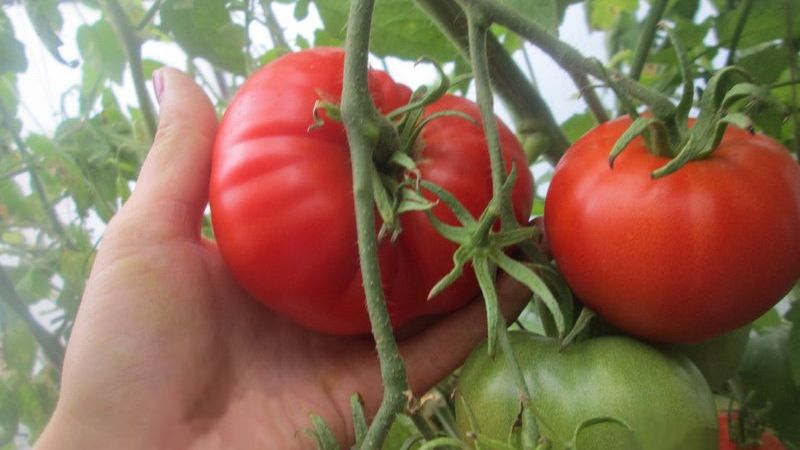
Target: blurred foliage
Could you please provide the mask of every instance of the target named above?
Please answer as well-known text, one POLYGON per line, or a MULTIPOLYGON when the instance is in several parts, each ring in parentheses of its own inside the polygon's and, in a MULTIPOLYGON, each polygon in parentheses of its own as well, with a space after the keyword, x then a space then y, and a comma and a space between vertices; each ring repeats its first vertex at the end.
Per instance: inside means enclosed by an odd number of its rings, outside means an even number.
MULTIPOLYGON (((60 366, 55 364, 69 337, 86 280, 106 223, 128 198, 151 139, 143 118, 150 106, 131 103, 124 94, 132 65, 125 41, 127 26, 139 45, 172 43, 186 56, 185 67, 206 89, 222 111, 246 73, 288 51, 315 45, 342 45, 349 2, 342 0, 77 0, 68 5, 56 0, 24 0, 22 4, 5 1, 0 12, 0 265, 0 294, 0 450, 33 442, 51 414, 57 397, 60 366), (26 104, 17 87, 20 75, 31 69, 26 50, 37 46, 66 69, 80 72, 80 82, 62 94, 59 122, 55 129, 34 131, 21 125, 26 104), (22 42, 16 31, 23 20, 28 20, 38 39, 22 42), (322 22, 310 38, 286 31, 309 24, 318 17, 322 22), (292 5, 293 22, 281 24, 271 9, 292 5), (73 40, 77 61, 63 56, 64 39, 73 40), (122 23, 110 19, 109 8, 117 5, 128 18, 122 23), (73 35, 64 35, 65 16, 81 23, 73 35)), ((691 56, 699 86, 729 58, 751 73, 756 81, 769 87, 777 102, 761 108, 755 118, 759 128, 797 151, 799 142, 798 77, 797 50, 800 45, 800 0, 755 0, 742 26, 738 26, 745 0, 669 0, 664 18, 674 27, 691 56), (714 14, 698 18, 701 2, 711 6, 714 14)), ((783 309, 774 311, 758 321, 740 373, 758 405, 771 408, 767 419, 782 437, 800 446, 800 305, 794 295, 783 309)), ((652 0, 499 0, 556 34, 568 8, 582 8, 594 37, 605 39, 609 56, 607 64, 623 72, 629 71, 652 0)), ((378 58, 394 57, 412 61, 424 56, 434 58, 455 74, 469 71, 458 52, 413 0, 377 0, 371 49, 378 58)), ((400 417, 389 438, 396 448, 416 448, 421 439, 454 435, 448 396, 441 394, 414 414, 400 417)), ((658 32, 647 59, 641 81, 676 97, 680 82, 675 54, 663 33, 658 32)), ((577 139, 597 122, 589 112, 581 111, 563 122, 563 131, 570 140, 577 139)), ((521 57, 523 40, 499 26, 492 28, 508 53, 521 57)), ((146 59, 138 64, 147 80, 157 67, 176 61, 146 59)), ((538 160, 546 183, 553 168, 538 160)), ((542 90, 551 82, 564 83, 560 80, 538 80, 542 90)), ((540 191, 534 210, 541 215, 542 204, 540 191)))

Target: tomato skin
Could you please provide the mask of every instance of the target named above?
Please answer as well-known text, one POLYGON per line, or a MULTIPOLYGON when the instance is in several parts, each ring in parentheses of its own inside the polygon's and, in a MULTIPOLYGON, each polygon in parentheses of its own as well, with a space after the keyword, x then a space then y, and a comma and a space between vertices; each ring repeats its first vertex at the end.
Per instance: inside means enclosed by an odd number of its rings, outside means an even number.
POLYGON ((720 413, 718 417, 719 425, 719 435, 720 443, 719 450, 786 450, 786 446, 773 434, 766 430, 759 439, 761 444, 755 446, 743 447, 737 446, 735 442, 731 440, 729 433, 728 420, 728 413, 720 413))
POLYGON ((778 301, 800 276, 800 167, 783 147, 769 138, 729 126, 718 149, 707 159, 690 162, 673 174, 654 180, 650 174, 668 161, 648 152, 641 137, 633 141, 610 168, 607 160, 612 146, 632 122, 628 116, 600 125, 574 144, 558 164, 545 202, 545 227, 555 260, 574 293, 609 322, 627 332, 649 340, 676 343, 700 342, 751 322, 778 301))
MULTIPOLYGON (((714 450, 718 445, 716 410, 711 392, 697 369, 683 355, 673 352, 662 352, 644 343, 625 337, 603 337, 572 344, 561 353, 557 342, 531 333, 513 332, 510 336, 514 352, 522 369, 539 413, 539 432, 553 441, 554 449, 563 449, 580 423, 588 419, 604 416, 611 416, 623 421, 631 427, 633 434, 618 424, 606 423, 587 428, 580 432, 575 448, 586 450, 630 449, 637 448, 652 450, 714 450)), ((498 352, 493 359, 488 356, 485 343, 473 351, 462 369, 455 396, 457 425, 462 435, 472 431, 506 442, 519 411, 519 396, 503 356, 498 352), (470 427, 469 413, 475 418, 470 427)))
MULTIPOLYGON (((351 170, 346 134, 342 125, 325 117, 324 125, 309 131, 314 104, 319 98, 338 104, 342 87, 344 53, 340 49, 320 48, 285 55, 252 75, 240 89, 222 119, 213 150, 210 195, 211 212, 216 240, 229 270, 246 291, 272 309, 310 329, 329 334, 349 335, 369 332, 358 257, 351 170)), ((421 211, 401 215, 402 232, 394 246, 386 238, 379 246, 382 280, 393 325, 400 326, 415 317, 453 311, 471 300, 479 291, 471 270, 432 301, 425 300, 430 287, 451 269, 455 245, 438 236, 421 211)), ((452 192, 477 217, 492 196, 489 160, 481 128, 461 118, 447 117, 432 121, 422 132, 418 166, 423 179, 429 180, 452 192)), ((507 169, 517 166, 518 180, 513 193, 514 210, 520 220, 527 220, 532 200, 532 181, 522 149, 510 130, 499 123, 507 169)), ((391 80, 385 72, 370 71, 370 91, 378 109, 385 114, 407 103, 411 90, 391 80)), ((447 95, 426 109, 426 115, 446 109, 460 110, 480 121, 478 107, 468 100, 447 95)), ((442 203, 432 211, 448 224, 458 223, 442 203)))

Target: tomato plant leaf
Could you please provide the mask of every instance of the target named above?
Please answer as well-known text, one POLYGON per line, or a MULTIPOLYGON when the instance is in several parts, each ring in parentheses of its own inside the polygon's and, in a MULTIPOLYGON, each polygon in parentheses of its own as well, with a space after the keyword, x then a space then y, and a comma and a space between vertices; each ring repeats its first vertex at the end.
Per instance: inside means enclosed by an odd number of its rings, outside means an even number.
POLYGON ((59 62, 70 67, 77 67, 78 61, 68 61, 63 58, 60 52, 62 42, 58 35, 62 25, 63 20, 58 9, 59 0, 25 0, 24 3, 27 15, 34 29, 42 43, 54 58, 59 62))
POLYGON ((800 442, 800 429, 796 426, 800 421, 800 388, 793 381, 789 361, 790 329, 785 323, 768 329, 762 333, 752 336, 747 346, 739 373, 748 392, 753 391, 750 406, 754 408, 765 408, 764 421, 777 431, 780 436, 793 442, 800 442))
MULTIPOLYGON (((557 0, 501 0, 501 3, 505 3, 520 14, 537 23, 551 33, 557 36, 559 21, 557 0)), ((516 34, 510 33, 506 39, 515 38, 516 34)))
POLYGON ((28 66, 24 45, 20 41, 15 38, 12 24, 4 11, 0 10, 0 52, 3 56, 0 60, 0 73, 5 72, 14 72, 18 73, 26 71, 28 66))
POLYGON ((598 124, 595 118, 589 111, 585 113, 581 113, 575 114, 568 118, 561 126, 562 130, 568 139, 572 142, 577 140, 595 126, 598 124))
MULTIPOLYGON (((452 61, 457 58, 458 53, 430 19, 409 0, 378 0, 376 4, 373 17, 370 50, 379 57, 392 56, 412 61, 427 56, 441 63, 452 61)), ((350 1, 338 0, 314 0, 325 27, 324 33, 316 33, 315 45, 330 44, 340 45, 344 40, 350 1)))
POLYGON ((245 31, 243 27, 233 22, 230 13, 225 7, 225 2, 214 0, 166 0, 160 10, 161 26, 164 31, 170 33, 178 44, 191 56, 204 58, 215 66, 235 74, 241 75, 245 74, 245 31))
MULTIPOLYGON (((784 38, 786 34, 787 18, 783 1, 777 2, 770 0, 754 0, 752 8, 743 28, 738 45, 740 49, 766 42, 784 38)), ((718 17, 715 27, 721 47, 730 47, 736 27, 738 18, 738 7, 725 12, 718 17)), ((795 13, 792 22, 795 39, 800 35, 800 14, 796 14, 800 9, 800 0, 787 0, 791 2, 792 9, 795 13)))
POLYGON ((110 24, 104 20, 100 20, 93 24, 80 26, 77 32, 77 41, 79 50, 84 63, 84 73, 88 73, 102 79, 107 78, 112 80, 118 84, 122 83, 123 72, 127 62, 124 52, 114 31, 110 24))
POLYGON ((609 30, 616 22, 621 14, 625 12, 630 13, 635 12, 638 7, 638 0, 587 0, 585 4, 587 9, 587 17, 591 28, 597 30, 609 30))

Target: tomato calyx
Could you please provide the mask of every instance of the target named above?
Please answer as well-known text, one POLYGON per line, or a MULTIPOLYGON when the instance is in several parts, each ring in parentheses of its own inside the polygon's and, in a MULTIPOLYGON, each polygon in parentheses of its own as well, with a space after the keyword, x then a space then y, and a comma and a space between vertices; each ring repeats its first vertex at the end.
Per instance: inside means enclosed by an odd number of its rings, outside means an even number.
MULTIPOLYGON (((634 108, 628 108, 634 122, 620 137, 609 154, 609 166, 613 169, 615 160, 634 138, 644 134, 648 148, 654 155, 671 158, 669 162, 652 172, 651 176, 655 179, 674 173, 690 161, 707 158, 718 147, 728 125, 734 125, 753 133, 753 123, 748 114, 762 105, 775 103, 766 88, 754 84, 752 76, 741 68, 734 66, 724 67, 710 78, 699 102, 699 113, 693 127, 689 128, 689 114, 693 105, 694 85, 691 64, 686 51, 676 34, 668 27, 662 24, 677 54, 683 80, 683 89, 681 99, 675 108, 665 112, 653 109, 653 115, 639 116, 634 108), (743 98, 748 100, 741 110, 732 110, 743 98)), ((615 89, 620 97, 625 96, 615 89)))
POLYGON ((450 272, 437 282, 428 294, 429 301, 458 279, 467 263, 471 262, 477 279, 485 298, 487 310, 488 340, 488 352, 493 355, 496 343, 495 325, 501 318, 499 311, 499 301, 494 285, 494 268, 498 267, 530 289, 535 294, 539 296, 553 316, 560 337, 564 337, 565 321, 558 302, 540 277, 533 268, 510 257, 504 250, 533 238, 541 231, 535 226, 516 227, 497 232, 493 228, 501 215, 502 202, 510 198, 516 178, 516 169, 512 168, 501 190, 501 196, 494 197, 477 220, 470 213, 453 195, 433 183, 421 180, 421 187, 435 194, 455 215, 461 226, 453 226, 444 223, 429 210, 425 211, 433 227, 446 239, 459 245, 453 255, 454 265, 450 272))

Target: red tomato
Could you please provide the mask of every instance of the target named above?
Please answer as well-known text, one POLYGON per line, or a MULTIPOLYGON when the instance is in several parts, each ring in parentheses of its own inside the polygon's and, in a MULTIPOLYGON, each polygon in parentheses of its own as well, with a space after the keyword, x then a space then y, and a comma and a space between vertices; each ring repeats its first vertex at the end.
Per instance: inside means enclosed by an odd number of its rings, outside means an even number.
MULTIPOLYGON (((213 225, 218 245, 232 274, 249 293, 274 310, 311 329, 330 334, 358 334, 370 331, 362 286, 357 247, 350 159, 345 130, 341 124, 326 118, 324 126, 308 131, 315 102, 320 98, 337 103, 341 95, 344 53, 341 49, 321 48, 286 55, 253 74, 238 92, 226 112, 219 129, 213 151, 210 198, 213 225)), ((432 301, 425 300, 431 287, 451 269, 455 246, 438 235, 423 212, 412 212, 401 215, 402 233, 394 244, 384 239, 379 247, 383 285, 392 322, 397 327, 415 317, 449 312, 469 302, 479 291, 471 270, 432 301)), ((459 117, 444 117, 427 124, 420 138, 417 162, 422 177, 449 190, 477 217, 492 197, 489 159, 481 127, 459 117)), ((519 220, 527 220, 532 202, 532 179, 521 147, 510 130, 499 123, 507 170, 516 165, 518 177, 513 193, 514 210, 519 220)), ((385 72, 370 71, 370 90, 377 107, 385 114, 407 103, 411 90, 392 81, 385 72)), ((445 110, 456 110, 466 113, 480 123, 478 106, 467 100, 447 95, 426 109, 426 115, 445 110)), ((443 203, 433 209, 435 215, 449 224, 458 223, 443 203)))
POLYGON ((557 165, 545 203, 545 230, 557 264, 577 296, 609 322, 627 332, 653 341, 687 343, 702 341, 744 325, 765 312, 787 292, 800 276, 800 167, 784 147, 769 138, 729 127, 719 148, 708 158, 690 162, 675 173, 654 180, 650 173, 668 161, 649 153, 641 137, 633 141, 610 168, 608 161, 610 149, 632 122, 627 116, 596 127, 574 144, 557 165))
POLYGON ((773 434, 767 431, 764 432, 759 439, 760 442, 754 446, 748 446, 742 447, 738 446, 732 439, 729 432, 728 421, 728 413, 722 413, 718 415, 719 425, 719 437, 720 443, 719 450, 786 450, 786 446, 773 434))

